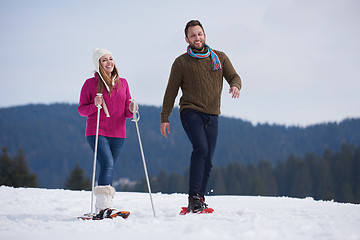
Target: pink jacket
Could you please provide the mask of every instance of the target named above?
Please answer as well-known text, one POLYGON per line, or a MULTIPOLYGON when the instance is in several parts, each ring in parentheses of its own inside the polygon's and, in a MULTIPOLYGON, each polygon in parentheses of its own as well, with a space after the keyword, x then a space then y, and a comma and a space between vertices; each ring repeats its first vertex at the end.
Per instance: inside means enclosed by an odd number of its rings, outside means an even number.
MULTIPOLYGON (((125 78, 120 78, 119 82, 115 85, 115 89, 112 91, 111 98, 105 87, 103 93, 103 97, 109 112, 110 117, 106 117, 104 110, 102 108, 100 112, 99 135, 109 137, 126 138, 126 118, 130 118, 134 115, 129 111, 129 106, 131 97, 128 84, 125 78)), ((94 77, 86 80, 81 90, 80 99, 78 109, 79 115, 87 117, 85 136, 89 136, 96 135, 97 113, 97 108, 94 103, 97 92, 98 78, 97 73, 94 77)))

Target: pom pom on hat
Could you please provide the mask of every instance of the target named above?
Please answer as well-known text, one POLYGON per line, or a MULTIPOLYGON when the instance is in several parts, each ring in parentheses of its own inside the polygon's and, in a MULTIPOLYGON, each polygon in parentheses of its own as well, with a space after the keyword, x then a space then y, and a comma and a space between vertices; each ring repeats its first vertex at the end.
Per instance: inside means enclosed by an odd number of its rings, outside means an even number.
POLYGON ((95 48, 93 52, 93 63, 94 61, 95 68, 98 73, 100 72, 99 69, 99 59, 103 56, 107 54, 108 54, 112 55, 111 52, 106 49, 102 48, 95 48))

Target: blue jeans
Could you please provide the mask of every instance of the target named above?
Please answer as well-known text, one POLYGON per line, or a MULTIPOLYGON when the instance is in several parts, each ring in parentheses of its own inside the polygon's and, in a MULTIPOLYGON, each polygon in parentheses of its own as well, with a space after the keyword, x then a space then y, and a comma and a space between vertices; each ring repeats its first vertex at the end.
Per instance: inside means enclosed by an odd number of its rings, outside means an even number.
MULTIPOLYGON (((119 160, 121 148, 122 148, 125 138, 117 138, 101 136, 98 136, 97 159, 98 164, 99 162, 100 168, 100 172, 98 181, 98 185, 112 185, 114 165, 119 160)), ((87 136, 87 140, 94 153, 95 145, 95 140, 96 136, 87 136)))
POLYGON ((206 192, 206 189, 212 166, 212 159, 216 144, 218 132, 218 116, 206 114, 192 109, 185 109, 181 111, 180 116, 183 127, 192 145, 193 149, 191 156, 189 187, 189 195, 198 194, 204 196, 206 192))

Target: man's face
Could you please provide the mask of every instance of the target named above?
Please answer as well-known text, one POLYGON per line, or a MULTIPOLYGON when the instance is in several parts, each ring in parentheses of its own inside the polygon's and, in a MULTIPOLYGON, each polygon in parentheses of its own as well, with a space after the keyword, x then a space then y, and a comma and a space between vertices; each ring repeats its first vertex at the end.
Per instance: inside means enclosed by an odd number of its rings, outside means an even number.
POLYGON ((185 37, 186 42, 191 46, 189 47, 196 49, 200 51, 203 50, 206 39, 206 36, 201 27, 197 25, 198 26, 193 26, 188 28, 188 33, 186 39, 185 37))

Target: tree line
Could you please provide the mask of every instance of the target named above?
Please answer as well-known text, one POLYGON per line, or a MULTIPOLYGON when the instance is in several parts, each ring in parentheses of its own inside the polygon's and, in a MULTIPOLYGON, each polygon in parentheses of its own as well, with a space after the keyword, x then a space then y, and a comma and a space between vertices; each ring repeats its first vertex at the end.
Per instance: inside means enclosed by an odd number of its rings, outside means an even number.
MULTIPOLYGON (((209 190, 208 194, 224 195, 228 194, 235 195, 287 196, 301 198, 308 197, 312 197, 317 200, 334 200, 338 202, 343 202, 360 203, 360 148, 353 145, 343 144, 339 152, 333 152, 327 149, 324 151, 322 155, 306 154, 302 157, 297 157, 291 154, 286 160, 273 167, 269 161, 262 161, 256 164, 250 163, 246 164, 232 163, 225 167, 214 167, 209 180, 209 190)), ((157 176, 151 178, 151 187, 154 192, 172 193, 176 192, 181 193, 186 193, 188 189, 188 171, 181 175, 176 173, 168 174, 162 170, 157 176)), ((141 191, 147 192, 147 186, 144 178, 132 189, 125 188, 126 190, 141 191)))
MULTIPOLYGON (((16 155, 19 148, 23 149, 29 166, 33 172, 37 174, 38 180, 42 187, 51 188, 62 188, 66 179, 77 162, 87 175, 92 175, 92 167, 93 153, 86 140, 85 135, 86 118, 79 116, 77 109, 78 104, 36 104, 6 108, 0 108, 0 154, 3 147, 7 147, 9 155, 16 155)), ((270 161, 272 166, 286 160, 289 155, 302 156, 307 153, 321 154, 327 146, 331 151, 339 151, 343 142, 350 144, 360 145, 360 118, 346 119, 340 122, 334 122, 322 123, 305 127, 270 124, 255 124, 239 119, 219 116, 219 132, 213 165, 219 167, 225 167, 235 162, 242 164, 252 163, 257 164, 262 160, 270 161)), ((148 163, 148 170, 150 175, 158 175, 162 169, 168 174, 173 173, 183 174, 186 170, 191 153, 191 145, 181 125, 178 108, 174 109, 170 119, 172 126, 171 133, 166 139, 159 133, 159 127, 161 107, 147 106, 141 105, 140 110, 141 117, 139 123, 144 152, 148 163)), ((114 179, 127 178, 134 182, 143 177, 143 168, 135 124, 128 118, 127 129, 127 137, 123 147, 120 161, 115 165, 114 179)))
MULTIPOLYGON (((23 151, 21 148, 18 152, 18 154, 11 157, 8 152, 8 148, 3 148, 2 153, 0 156, 0 186, 2 185, 16 187, 33 187, 37 188, 40 187, 36 174, 30 171, 23 151)), ((69 175, 64 184, 64 189, 77 190, 91 190, 91 181, 89 177, 85 174, 83 169, 77 163, 75 168, 71 171, 69 175)))
MULTIPOLYGON (((214 167, 209 181, 208 195, 250 195, 273 196, 284 196, 301 198, 312 197, 317 200, 333 200, 340 202, 360 203, 360 148, 350 144, 343 144, 340 151, 334 153, 327 148, 321 156, 311 153, 299 158, 292 154, 286 160, 273 167, 269 161, 261 161, 256 164, 252 163, 242 164, 236 162, 223 167, 214 167)), ((39 187, 36 175, 29 170, 23 151, 19 150, 18 154, 11 158, 5 147, 0 158, 0 185, 19 187, 39 187)), ((164 171, 151 178, 151 185, 153 192, 172 193, 187 193, 189 173, 187 169, 183 174, 174 173, 168 174, 164 171)), ((91 181, 78 164, 73 168, 64 184, 64 189, 79 190, 91 190, 91 181)), ((119 190, 128 191, 147 192, 147 185, 144 177, 133 187, 125 186, 119 190)))

